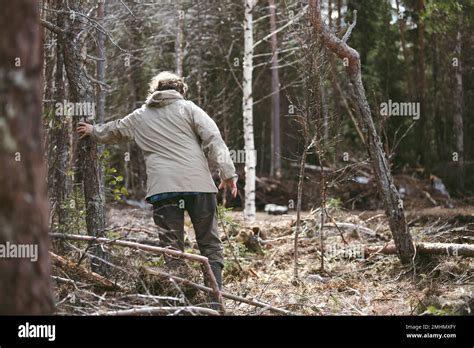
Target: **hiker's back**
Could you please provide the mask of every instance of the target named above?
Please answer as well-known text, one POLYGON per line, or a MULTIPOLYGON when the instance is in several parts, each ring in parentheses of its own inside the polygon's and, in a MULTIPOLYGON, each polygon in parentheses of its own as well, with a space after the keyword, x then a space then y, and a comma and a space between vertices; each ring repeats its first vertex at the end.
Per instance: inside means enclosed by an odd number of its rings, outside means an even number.
POLYGON ((147 196, 165 192, 217 192, 208 167, 208 163, 201 146, 201 140, 196 132, 193 117, 193 103, 186 101, 172 91, 163 91, 150 102, 143 106, 135 122, 135 131, 134 138, 138 146, 143 150, 147 169, 147 196))

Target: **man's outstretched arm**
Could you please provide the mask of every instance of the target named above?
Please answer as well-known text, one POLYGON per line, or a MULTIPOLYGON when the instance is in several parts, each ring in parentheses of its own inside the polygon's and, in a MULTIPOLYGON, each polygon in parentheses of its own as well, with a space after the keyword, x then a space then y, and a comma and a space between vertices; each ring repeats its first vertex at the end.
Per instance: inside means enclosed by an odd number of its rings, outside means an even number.
POLYGON ((122 142, 129 141, 134 139, 134 123, 138 111, 134 111, 133 113, 122 119, 111 121, 107 123, 94 125, 84 122, 79 122, 77 129, 77 131, 81 139, 87 136, 92 136, 97 142, 107 144, 114 144, 122 142))

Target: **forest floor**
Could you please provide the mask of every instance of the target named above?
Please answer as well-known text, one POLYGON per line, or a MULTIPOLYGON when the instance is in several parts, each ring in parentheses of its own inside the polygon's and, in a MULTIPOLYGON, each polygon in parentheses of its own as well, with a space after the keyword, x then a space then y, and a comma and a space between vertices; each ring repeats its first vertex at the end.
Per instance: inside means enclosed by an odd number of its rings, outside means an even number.
MULTIPOLYGON (((396 255, 372 255, 364 259, 358 252, 360 245, 383 245, 392 239, 383 211, 355 212, 332 206, 328 212, 336 222, 361 226, 357 229, 345 227, 342 233, 333 227, 324 228, 325 257, 322 271, 318 211, 303 212, 302 232, 299 239, 298 280, 294 279, 294 237, 296 217, 294 213, 278 216, 258 213, 256 222, 246 227, 242 219, 242 212, 220 210, 219 228, 223 237, 226 259, 224 271, 225 291, 242 297, 256 299, 301 315, 369 315, 472 314, 474 309, 473 259, 450 256, 425 256, 408 266, 402 266, 396 255)), ((118 270, 109 278, 120 286, 119 290, 106 290, 83 279, 64 268, 54 267, 58 314, 102 314, 110 311, 161 305, 203 305, 209 298, 192 289, 182 289, 162 279, 153 279, 141 272, 144 266, 163 270, 164 263, 162 256, 141 251, 109 246, 110 261, 118 270)), ((406 211, 413 239, 418 242, 472 243, 474 238, 474 206, 453 209, 433 208, 406 211)), ((109 229, 106 237, 132 240, 153 245, 157 242, 151 209, 142 209, 113 205, 108 208, 109 229)), ((270 311, 225 299, 228 314, 243 315, 271 315, 270 311)), ((191 222, 186 218, 186 252, 198 254, 191 222)), ((67 257, 77 261, 87 245, 83 242, 73 242, 67 257)), ((204 283, 199 266, 188 263, 190 279, 200 284, 204 283)))

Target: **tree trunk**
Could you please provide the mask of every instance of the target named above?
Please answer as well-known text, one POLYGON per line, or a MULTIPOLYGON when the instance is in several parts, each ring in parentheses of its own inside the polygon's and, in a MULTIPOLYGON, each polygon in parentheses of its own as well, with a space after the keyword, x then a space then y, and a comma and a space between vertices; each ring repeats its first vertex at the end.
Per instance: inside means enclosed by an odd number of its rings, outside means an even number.
POLYGON ((0 315, 35 315, 52 313, 54 306, 50 277, 50 263, 48 253, 50 246, 48 234, 48 204, 45 179, 46 169, 43 160, 42 143, 41 96, 42 48, 41 36, 38 24, 39 19, 37 2, 33 0, 25 1, 1 1, 2 9, 0 13, 0 29, 2 36, 0 43, 0 70, 2 74, 0 81, 0 242, 3 251, 0 260, 0 315), (16 257, 6 256, 4 252, 26 245, 30 254, 25 257, 16 257))
MULTIPOLYGON (((54 210, 52 211, 53 223, 57 220, 57 228, 62 232, 66 226, 68 218, 67 200, 70 193, 70 155, 71 151, 70 138, 70 118, 63 115, 55 115, 52 120, 52 125, 49 134, 49 155, 48 157, 50 161, 48 177, 48 185, 49 197, 54 210)), ((56 65, 55 80, 54 103, 63 103, 66 98, 64 68, 64 41, 61 35, 56 35, 56 65)), ((63 27, 64 24, 63 15, 57 13, 56 20, 56 25, 63 27)), ((60 0, 58 0, 56 9, 60 9, 60 0)))
MULTIPOLYGON (((102 84, 105 80, 105 35, 101 30, 97 30, 97 56, 99 59, 97 62, 97 81, 102 84)), ((99 83, 97 90, 97 112, 96 116, 99 123, 104 123, 105 119, 105 97, 106 99, 105 87, 99 83)), ((98 23, 104 26, 105 6, 105 1, 98 0, 97 11, 97 19, 98 23)))
POLYGON ((272 102, 271 106, 272 124, 272 139, 271 176, 281 177, 281 142, 280 119, 280 86, 278 66, 278 40, 276 32, 277 29, 276 24, 276 11, 275 0, 269 0, 270 20, 270 29, 271 33, 274 33, 271 38, 272 61, 271 62, 271 84, 272 102))
MULTIPOLYGON (((414 94, 413 82, 411 73, 410 58, 407 47, 406 42, 405 35, 406 25, 405 20, 398 17, 397 21, 398 25, 401 42, 402 52, 404 57, 404 61, 407 67, 407 77, 406 81, 407 87, 407 91, 409 96, 413 96, 414 94)), ((400 7, 399 0, 396 0, 396 6, 398 14, 400 15, 400 7)))
MULTIPOLYGON (((105 228, 105 224, 104 197, 101 189, 102 175, 99 163, 97 144, 89 137, 80 141, 79 146, 79 162, 82 167, 82 174, 85 204, 86 204, 86 221, 87 231, 90 236, 102 236, 105 228)), ((89 106, 94 104, 94 90, 87 76, 81 51, 84 49, 84 43, 81 36, 84 24, 83 19, 79 16, 68 15, 65 22, 66 26, 65 37, 64 42, 65 46, 64 50, 65 66, 70 88, 70 101, 74 103, 88 103, 89 106)), ((98 273, 107 274, 107 268, 105 263, 97 262, 95 258, 92 264, 92 270, 98 273)), ((84 5, 83 1, 75 1, 69 4, 71 10, 77 13, 83 13, 84 5)), ((94 246, 91 251, 95 256, 104 259, 106 255, 104 250, 99 246, 94 246)), ((74 116, 73 123, 74 129, 79 117, 74 116)), ((83 121, 88 121, 86 117, 81 117, 83 121)), ((68 10, 67 7, 63 10, 68 10)))
POLYGON ((184 57, 183 48, 184 26, 184 10, 183 12, 181 1, 178 1, 177 8, 177 30, 175 44, 175 52, 176 74, 181 77, 183 76, 183 55, 184 57))
POLYGON ((463 120, 463 106, 464 102, 463 93, 462 60, 462 43, 463 37, 462 33, 463 23, 463 15, 462 11, 459 15, 459 20, 458 29, 456 37, 456 57, 458 60, 458 65, 455 72, 456 85, 455 102, 455 112, 453 116, 454 132, 454 136, 456 140, 457 164, 456 169, 457 187, 460 192, 464 192, 464 143, 463 120))
MULTIPOLYGON (((198 69, 197 78, 197 101, 199 106, 203 108, 203 95, 202 91, 203 77, 203 61, 204 57, 202 44, 198 44, 198 54, 197 71, 198 69)), ((201 43, 203 39, 203 27, 202 6, 202 0, 197 0, 197 10, 198 32, 198 39, 201 43)))
POLYGON ((344 42, 329 32, 325 27, 322 20, 319 0, 311 0, 310 3, 311 18, 316 31, 320 36, 323 43, 327 48, 344 60, 347 66, 347 73, 352 86, 356 102, 360 111, 360 121, 367 140, 366 142, 376 177, 379 190, 380 190, 385 207, 385 211, 388 218, 390 227, 398 253, 400 259, 402 263, 407 263, 411 261, 414 255, 414 246, 406 223, 402 201, 394 184, 389 165, 384 153, 381 141, 377 133, 372 117, 370 108, 367 101, 364 88, 361 77, 361 66, 359 53, 344 42))
POLYGON ((446 153, 445 148, 446 148, 444 138, 444 118, 440 110, 440 87, 439 80, 440 72, 439 61, 440 63, 439 54, 439 42, 437 34, 433 34, 433 62, 432 66, 433 90, 433 117, 435 125, 435 129, 436 151, 438 159, 442 159, 446 157, 444 154, 446 153))
POLYGON ((425 62, 425 42, 424 37, 425 33, 424 22, 422 18, 421 18, 425 10, 425 0, 418 0, 418 62, 417 66, 418 70, 418 98, 420 105, 420 117, 417 125, 418 155, 420 159, 420 163, 427 167, 430 163, 430 127, 426 104, 426 89, 425 62))
POLYGON ((245 182, 245 203, 244 214, 246 221, 250 222, 254 221, 256 216, 255 199, 256 165, 256 154, 254 142, 253 111, 252 81, 253 67, 253 17, 252 12, 256 2, 255 0, 245 0, 244 39, 244 56, 243 79, 242 88, 243 86, 243 109, 244 137, 246 157, 245 171, 246 175, 245 182))

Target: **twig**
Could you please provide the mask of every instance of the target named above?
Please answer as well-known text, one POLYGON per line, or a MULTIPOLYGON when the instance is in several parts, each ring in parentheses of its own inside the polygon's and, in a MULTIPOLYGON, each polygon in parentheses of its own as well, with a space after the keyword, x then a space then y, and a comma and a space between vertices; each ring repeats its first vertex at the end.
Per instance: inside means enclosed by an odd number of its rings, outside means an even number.
POLYGON ((272 32, 254 43, 253 48, 254 48, 274 35, 291 25, 302 17, 306 13, 308 9, 308 5, 306 5, 300 12, 284 25, 276 30, 277 31, 272 32))

